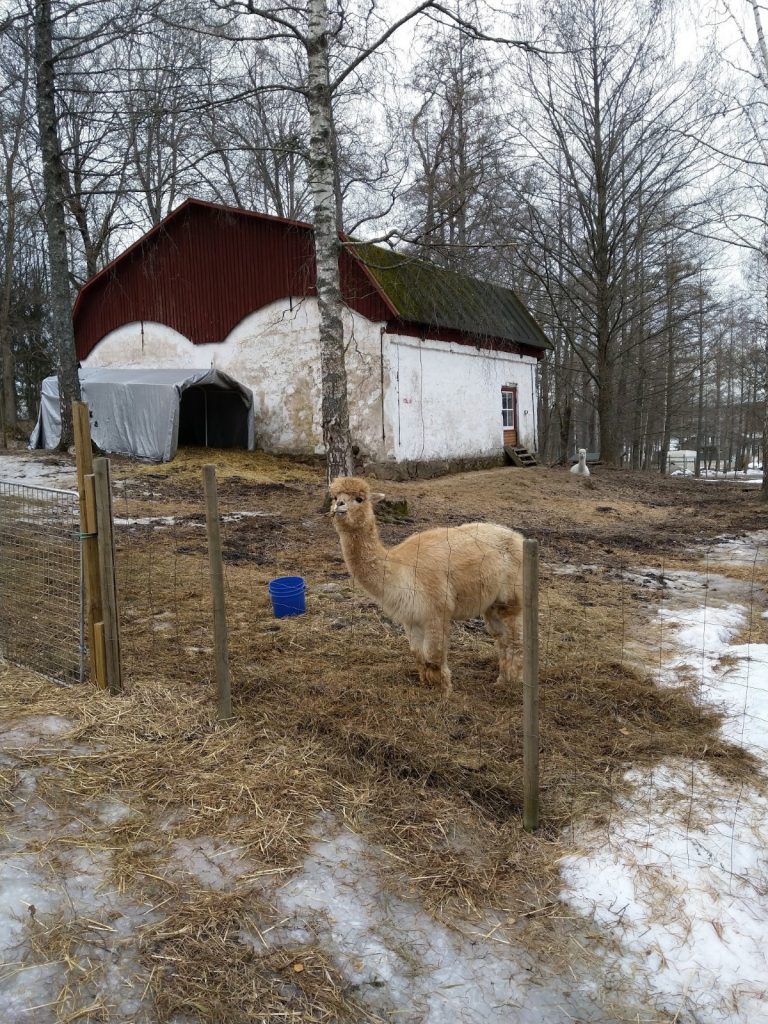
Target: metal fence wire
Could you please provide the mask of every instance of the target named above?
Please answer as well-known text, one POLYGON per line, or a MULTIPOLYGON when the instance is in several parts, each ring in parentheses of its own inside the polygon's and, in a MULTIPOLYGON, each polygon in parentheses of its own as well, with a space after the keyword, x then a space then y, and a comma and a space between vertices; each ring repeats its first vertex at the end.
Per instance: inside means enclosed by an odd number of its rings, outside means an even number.
POLYGON ((84 617, 78 494, 74 492, 0 482, 0 657, 64 682, 83 681, 85 660, 84 617))

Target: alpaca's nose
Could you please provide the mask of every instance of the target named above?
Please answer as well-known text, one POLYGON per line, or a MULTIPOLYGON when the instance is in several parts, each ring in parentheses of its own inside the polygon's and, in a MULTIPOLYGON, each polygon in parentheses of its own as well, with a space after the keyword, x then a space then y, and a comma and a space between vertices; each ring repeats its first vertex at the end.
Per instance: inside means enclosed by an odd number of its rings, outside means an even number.
POLYGON ((332 514, 342 514, 346 513, 347 509, 345 503, 340 501, 336 501, 331 505, 331 510, 332 514))

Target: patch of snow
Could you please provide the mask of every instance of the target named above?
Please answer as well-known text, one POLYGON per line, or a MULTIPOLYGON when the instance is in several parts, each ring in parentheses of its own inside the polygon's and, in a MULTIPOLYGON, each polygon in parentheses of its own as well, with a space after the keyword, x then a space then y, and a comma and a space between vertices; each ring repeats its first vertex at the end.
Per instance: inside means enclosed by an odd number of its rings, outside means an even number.
POLYGON ((744 485, 759 486, 761 485, 763 477, 762 471, 750 470, 746 472, 737 470, 737 471, 722 472, 713 470, 702 470, 701 475, 701 479, 707 482, 730 483, 735 483, 744 485))
POLYGON ((718 776, 697 765, 695 773, 682 764, 636 778, 634 795, 615 809, 608 831, 582 837, 587 853, 562 860, 563 899, 597 922, 622 942, 622 957, 610 967, 617 985, 631 978, 633 987, 645 986, 653 1009, 677 1014, 680 1021, 764 1023, 768 1020, 768 813, 768 801, 755 793, 732 792, 718 776))
MULTIPOLYGON (((78 814, 51 807, 37 796, 39 774, 48 768, 21 769, 9 804, 13 813, 4 820, 0 862, 0 1020, 5 1024, 56 1021, 55 1002, 68 985, 73 994, 68 1019, 96 1019, 78 1012, 85 1006, 104 1004, 112 1019, 147 1024, 156 1020, 151 1003, 144 996, 148 978, 137 958, 138 934, 151 916, 151 909, 130 899, 110 885, 111 850, 93 850, 76 845, 86 826, 78 814), (45 953, 32 951, 35 934, 44 937, 47 927, 64 923, 71 929, 70 962, 44 960, 45 953), (89 970, 80 972, 77 963, 87 964, 89 970)), ((55 716, 33 716, 5 732, 19 741, 4 757, 5 765, 14 765, 13 750, 22 751, 46 736, 49 742, 71 730, 73 724, 55 716)), ((105 800, 101 818, 119 820, 118 809, 122 804, 105 800)))
POLYGON ((133 812, 131 806, 114 796, 98 801, 91 801, 86 805, 92 812, 101 824, 109 826, 118 824, 130 818, 133 812))
MULTIPOLYGON (((177 517, 170 515, 165 516, 145 517, 114 517, 114 524, 118 526, 155 526, 160 527, 172 525, 176 523, 177 517)), ((202 525, 192 523, 188 525, 202 525)))
MULTIPOLYGON (((733 644, 732 640, 748 623, 748 607, 736 604, 717 604, 717 594, 707 587, 712 577, 702 575, 699 579, 699 602, 692 607, 665 606, 658 610, 659 621, 674 633, 670 641, 678 652, 664 667, 659 680, 664 683, 676 683, 685 673, 698 684, 698 698, 705 703, 717 706, 726 716, 722 733, 729 739, 763 756, 768 756, 768 644, 733 644)), ((749 584, 732 581, 733 586, 742 588, 743 596, 749 599, 751 591, 749 584)))
POLYGON ((604 571, 604 567, 595 564, 579 563, 560 563, 550 567, 550 571, 555 575, 562 575, 567 576, 574 575, 578 576, 591 574, 604 571))
POLYGON ((164 877, 172 877, 176 875, 191 875, 205 888, 224 891, 232 888, 238 880, 254 871, 256 867, 241 847, 210 837, 197 837, 193 839, 181 839, 172 844, 168 860, 164 868, 164 877))
POLYGON ((438 923, 415 902, 388 893, 377 871, 375 852, 358 836, 344 831, 314 844, 300 873, 276 890, 277 906, 287 919, 266 936, 242 935, 259 950, 265 941, 279 945, 318 943, 331 954, 365 1006, 395 1014, 405 1024, 522 1024, 555 1024, 603 1019, 587 998, 575 994, 573 979, 568 982, 548 976, 520 944, 510 940, 498 924, 486 933, 462 934, 438 923))
POLYGON ((726 604, 731 605, 736 601, 744 601, 749 599, 750 585, 743 581, 720 574, 681 570, 667 570, 663 572, 652 570, 641 571, 631 570, 622 573, 623 578, 629 582, 652 588, 662 593, 665 600, 669 598, 674 608, 699 608, 703 605, 713 606, 726 604))
POLYGON ((74 460, 59 460, 48 453, 35 455, 30 453, 23 455, 14 455, 0 456, 0 482, 12 484, 61 490, 77 490, 77 480, 74 460))
POLYGON ((768 531, 758 531, 747 535, 720 540, 707 554, 709 562, 729 563, 750 567, 763 563, 768 559, 768 531))
POLYGON ((274 518, 270 513, 255 511, 240 511, 242 512, 228 513, 221 516, 222 523, 235 523, 247 518, 274 518))
MULTIPOLYGON (((164 516, 132 517, 114 517, 114 524, 121 526, 155 526, 159 528, 176 524, 180 518, 171 514, 164 516)), ((268 513, 253 511, 242 511, 244 512, 228 513, 220 516, 221 524, 236 523, 249 518, 274 518, 268 513)), ((183 518, 184 526, 188 528, 204 528, 206 524, 202 521, 196 521, 185 514, 183 518)))
POLYGON ((17 962, 5 962, 0 965, 0 1013, 5 1024, 25 1024, 36 1019, 34 1014, 46 1013, 46 1017, 38 1017, 37 1020, 54 1021, 51 1010, 62 987, 64 973, 60 964, 54 962, 37 965, 33 964, 27 965, 17 962))
MULTIPOLYGON (((605 961, 608 985, 646 989, 648 1005, 679 1020, 713 1024, 768 1024, 768 800, 756 786, 731 783, 699 763, 667 765, 651 773, 628 773, 634 792, 614 810, 609 825, 581 835, 584 852, 562 860, 563 900, 601 925, 622 947, 619 959, 605 961)), ((678 683, 681 676, 696 683, 697 699, 725 711, 724 736, 765 759, 768 754, 768 644, 733 644, 733 638, 747 626, 753 604, 765 601, 765 593, 747 583, 715 574, 677 573, 641 574, 663 586, 664 604, 657 612, 666 647, 676 651, 662 669, 661 683, 678 683)), ((755 538, 728 543, 725 551, 712 553, 715 560, 754 564, 755 538)))
POLYGON ((38 744, 47 737, 58 737, 73 730, 73 723, 68 719, 55 715, 39 716, 30 716, 10 723, 0 724, 0 745, 6 751, 29 747, 38 744))
POLYGON ((147 978, 135 981, 140 971, 134 954, 136 930, 146 921, 145 909, 117 893, 106 884, 109 855, 70 847, 53 852, 50 848, 3 858, 0 863, 0 1019, 5 1024, 56 1019, 51 1007, 68 979, 65 964, 57 960, 38 964, 30 960, 30 942, 36 930, 43 933, 48 926, 59 921, 74 922, 76 928, 70 954, 75 963, 80 959, 100 968, 93 980, 85 983, 80 999, 85 1006, 101 995, 121 1020, 149 1022, 151 1006, 142 997, 147 978), (45 1014, 35 1017, 45 1006, 49 1007, 45 1014))

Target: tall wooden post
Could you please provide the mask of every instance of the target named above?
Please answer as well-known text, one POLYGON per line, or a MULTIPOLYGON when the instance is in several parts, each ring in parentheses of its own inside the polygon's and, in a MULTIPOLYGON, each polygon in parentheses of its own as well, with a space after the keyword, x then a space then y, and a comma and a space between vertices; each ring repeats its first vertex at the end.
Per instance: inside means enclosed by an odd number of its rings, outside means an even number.
POLYGON ((227 721, 232 719, 232 710, 228 655, 228 645, 222 553, 221 543, 215 466, 208 464, 203 467, 203 476, 206 504, 206 521, 207 525, 214 622, 215 672, 217 686, 218 712, 219 721, 227 721))
POLYGON ((122 677, 118 605, 115 569, 115 559, 110 464, 107 458, 96 458, 94 462, 94 478, 98 532, 98 546, 103 612, 103 628, 107 684, 111 693, 119 693, 122 689, 122 677))
POLYGON ((523 544, 523 649, 524 653, 523 670, 523 758, 524 766, 523 789, 523 826, 526 831, 533 832, 539 825, 539 753, 538 676, 539 672, 538 641, 538 542, 533 539, 526 539, 523 544))
POLYGON ((88 405, 82 402, 76 402, 72 405, 80 515, 80 527, 82 542, 83 574, 85 585, 85 599, 90 671, 91 677, 99 687, 104 688, 108 685, 101 669, 105 662, 105 653, 102 647, 104 635, 95 628, 103 619, 97 533, 95 494, 93 486, 93 462, 88 405))

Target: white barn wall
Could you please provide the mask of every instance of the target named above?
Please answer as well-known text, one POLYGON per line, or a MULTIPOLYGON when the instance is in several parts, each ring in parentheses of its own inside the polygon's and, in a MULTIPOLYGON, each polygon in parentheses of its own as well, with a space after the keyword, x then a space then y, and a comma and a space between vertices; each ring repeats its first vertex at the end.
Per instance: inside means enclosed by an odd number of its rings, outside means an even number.
POLYGON ((317 398, 320 392, 315 303, 304 300, 293 300, 288 307, 283 303, 272 304, 248 316, 236 326, 223 343, 211 346, 217 366, 251 388, 254 393, 258 444, 275 451, 292 451, 308 454, 320 451, 321 424, 317 398))
POLYGON ((397 461, 463 458, 498 455, 503 447, 501 388, 505 385, 518 385, 518 443, 535 450, 535 388, 536 358, 492 352, 454 343, 391 336, 390 362, 394 385, 389 392, 389 414, 394 424, 395 441, 394 456, 397 461))
POLYGON ((386 398, 391 385, 386 352, 386 337, 383 323, 375 323, 345 308, 344 316, 350 423, 352 437, 361 450, 362 461, 388 461, 395 458, 391 425, 387 423, 386 398))
MULTIPOLYGON (((499 454, 502 446, 501 387, 507 383, 519 386, 519 443, 535 448, 535 359, 475 349, 463 345, 384 334, 384 327, 346 309, 344 318, 349 386, 351 431, 365 461, 396 461, 458 458, 499 454)), ((309 298, 279 301, 249 315, 220 343, 195 345, 170 328, 158 323, 131 323, 116 329, 98 343, 83 364, 89 367, 120 366, 207 368, 212 365, 250 388, 254 395, 257 445, 269 450, 309 454, 322 452, 320 362, 317 300, 309 298)))
MULTIPOLYGON (((321 398, 318 306, 314 298, 280 301, 248 315, 221 343, 196 345, 166 325, 148 322, 127 324, 110 333, 96 345, 84 363, 87 367, 122 366, 206 368, 213 365, 249 387, 253 392, 258 444, 270 450, 309 454, 322 452, 321 398)), ((350 411, 353 434, 374 460, 392 457, 381 442, 381 327, 347 309, 345 315, 351 407, 350 411)))
POLYGON ((319 393, 319 355, 314 344, 309 303, 296 301, 287 309, 284 303, 274 304, 250 315, 238 324, 224 342, 196 345, 166 325, 148 322, 127 324, 112 332, 98 343, 85 361, 86 366, 207 367, 214 366, 250 388, 253 392, 257 444, 271 450, 310 453, 318 452, 321 439, 319 413, 316 397, 319 393))

